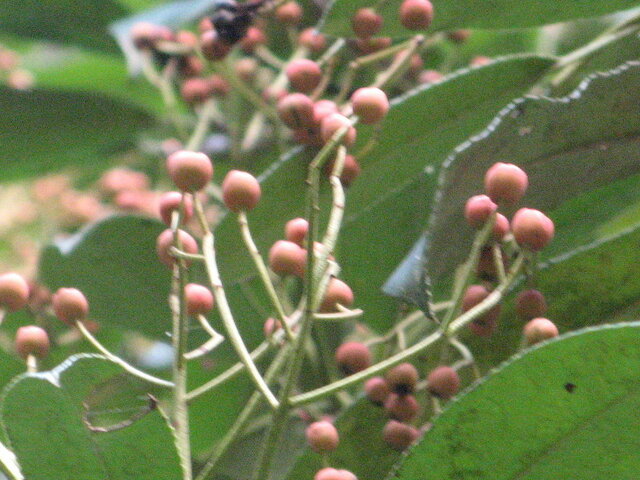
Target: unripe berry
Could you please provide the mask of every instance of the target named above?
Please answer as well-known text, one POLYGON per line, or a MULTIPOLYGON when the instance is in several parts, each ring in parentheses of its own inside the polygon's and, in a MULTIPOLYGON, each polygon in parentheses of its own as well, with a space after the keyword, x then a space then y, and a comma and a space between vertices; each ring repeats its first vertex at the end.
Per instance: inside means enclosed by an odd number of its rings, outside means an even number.
POLYGON ((222 184, 222 190, 223 200, 226 206, 233 212, 248 211, 252 210, 259 202, 261 195, 261 191, 260 184, 254 176, 247 172, 236 170, 232 170, 227 173, 222 184))
POLYGON ((289 127, 293 129, 309 128, 314 126, 314 103, 309 97, 301 93, 294 93, 285 96, 277 103, 277 109, 280 119, 289 127))
POLYGON ((459 391, 460 385, 460 380, 456 371, 452 368, 448 366, 439 366, 429 373, 427 380, 429 392, 439 398, 448 399, 454 396, 459 391))
POLYGON ((257 47, 266 43, 266 37, 264 33, 261 29, 254 26, 250 26, 247 30, 245 36, 241 39, 240 44, 241 49, 246 53, 253 53, 256 48, 257 47))
POLYGON ((191 316, 200 315, 204 315, 208 313, 213 309, 214 303, 214 299, 213 295, 209 289, 201 284, 190 283, 185 286, 184 291, 187 314, 191 316))
POLYGON ((291 275, 303 277, 306 263, 306 251, 301 247, 295 243, 283 240, 278 240, 271 248, 269 254, 269 264, 272 271, 279 275, 291 275))
POLYGON ((0 307, 9 311, 15 311, 24 307, 28 301, 29 295, 29 287, 25 279, 21 275, 11 272, 0 275, 0 307))
MULTIPOLYGON (((486 298, 489 296, 490 292, 482 285, 470 285, 465 292, 462 301, 462 310, 465 312, 479 304, 486 298)), ((474 320, 480 323, 495 323, 499 317, 501 308, 499 304, 493 307, 486 313, 480 317, 474 320)))
POLYGON ((559 335, 559 332, 555 324, 546 318, 534 318, 525 325, 523 331, 526 342, 530 345, 544 341, 555 337, 559 335))
MULTIPOLYGON (((171 226, 171 220, 173 212, 180 209, 183 197, 182 193, 173 191, 175 192, 167 192, 162 194, 159 200, 159 211, 161 219, 167 226, 171 226)), ((188 222, 193 215, 193 204, 190 196, 184 196, 184 203, 183 222, 188 222)))
POLYGON ((339 443, 339 435, 335 426, 331 423, 327 421, 318 421, 311 424, 306 428, 305 435, 309 445, 316 453, 327 453, 335 450, 339 443))
MULTIPOLYGON (((172 229, 166 229, 158 236, 156 244, 156 252, 160 261, 168 267, 172 268, 175 261, 174 257, 170 252, 174 239, 172 229)), ((196 240, 188 233, 182 230, 178 230, 178 236, 181 246, 181 250, 192 255, 198 253, 198 246, 196 240)))
POLYGON ((530 320, 534 318, 541 317, 547 312, 547 304, 544 295, 539 291, 535 289, 531 289, 520 292, 516 298, 516 312, 522 320, 530 320))
POLYGON ((497 205, 486 195, 475 195, 468 199, 465 206, 465 218, 470 226, 474 228, 480 228, 484 225, 491 215, 491 214, 497 210, 497 205))
POLYGON ((302 19, 303 13, 302 7, 295 1, 291 1, 281 5, 276 9, 275 14, 277 20, 287 26, 297 26, 302 19))
POLYGON ((374 87, 364 87, 355 91, 351 97, 352 106, 354 112, 364 124, 374 124, 380 122, 386 115, 389 109, 389 102, 386 94, 381 89, 374 87))
POLYGON ((383 26, 383 17, 375 12, 375 10, 371 8, 360 8, 354 15, 351 20, 352 28, 356 36, 362 38, 368 38, 377 34, 383 26))
POLYGON ((211 61, 219 61, 225 58, 230 52, 232 47, 222 40, 214 29, 207 30, 201 34, 200 40, 201 50, 204 57, 211 61))
POLYGON ((300 33, 298 41, 300 45, 306 47, 310 52, 315 53, 319 53, 326 49, 326 37, 314 28, 307 28, 300 33))
POLYGON ((40 327, 31 325, 18 328, 15 338, 15 347, 19 356, 25 360, 31 355, 40 358, 46 357, 49 351, 50 344, 48 335, 46 331, 40 327))
POLYGON ((170 154, 166 162, 167 170, 173 182, 181 191, 192 192, 200 190, 210 182, 213 175, 213 166, 211 161, 208 156, 203 153, 183 150, 170 154))
POLYGON ((378 406, 382 406, 390 393, 390 390, 386 380, 381 377, 373 377, 365 382, 364 387, 365 394, 370 401, 378 406))
POLYGON ((354 299, 353 291, 351 289, 345 282, 336 278, 331 278, 328 285, 323 299, 320 308, 319 307, 320 312, 333 312, 337 311, 337 304, 341 305, 345 307, 349 307, 353 305, 354 299))
POLYGON ((505 203, 511 205, 517 203, 524 195, 528 186, 528 176, 521 168, 513 164, 498 162, 488 169, 485 175, 484 184, 487 195, 496 203, 505 203))
POLYGON ((419 376, 417 369, 410 363, 402 363, 392 368, 386 373, 385 377, 390 389, 399 395, 406 395, 414 392, 419 376))
POLYGON ((321 124, 321 134, 322 138, 325 143, 329 142, 335 133, 345 127, 349 127, 346 133, 343 137, 341 143, 348 147, 352 146, 355 142, 356 138, 356 130, 352 125, 348 118, 338 113, 334 113, 324 118, 321 124))
POLYGON ((415 419, 419 412, 419 405, 414 395, 409 394, 407 395, 399 395, 395 393, 391 393, 385 402, 384 406, 385 410, 390 417, 397 420, 405 422, 409 422, 415 419))
POLYGON ((335 358, 337 364, 344 373, 348 375, 361 371, 371 366, 372 358, 369 348, 364 344, 357 342, 347 342, 340 345, 336 351, 335 358))
POLYGON ((518 244, 533 251, 538 251, 544 248, 550 242, 554 235, 554 225, 552 220, 538 210, 526 208, 522 208, 516 212, 512 220, 511 225, 512 231, 515 239, 518 244))
POLYGON ((400 20, 402 25, 406 28, 412 30, 418 30, 428 28, 432 21, 433 17, 433 6, 429 0, 404 0, 400 7, 400 20))
POLYGON ((307 59, 296 59, 288 64, 285 71, 290 84, 293 89, 305 93, 310 93, 320 84, 322 77, 322 71, 319 65, 314 61, 307 59))
POLYGON ((320 470, 314 475, 314 480, 358 480, 356 476, 352 472, 345 470, 339 469, 339 470, 332 468, 327 467, 320 470))
POLYGON ((73 326, 76 321, 81 321, 87 317, 89 309, 89 305, 87 299, 81 291, 75 288, 59 288, 52 297, 52 306, 57 318, 67 324, 73 326))
POLYGON ((414 427, 400 422, 396 420, 390 420, 385 426, 383 430, 383 439, 389 446, 398 451, 403 451, 414 442, 420 435, 419 431, 414 427))
POLYGON ((303 218, 296 218, 287 222, 285 226, 285 238, 289 241, 297 244, 302 247, 304 246, 304 241, 308 233, 309 225, 307 220, 303 218))

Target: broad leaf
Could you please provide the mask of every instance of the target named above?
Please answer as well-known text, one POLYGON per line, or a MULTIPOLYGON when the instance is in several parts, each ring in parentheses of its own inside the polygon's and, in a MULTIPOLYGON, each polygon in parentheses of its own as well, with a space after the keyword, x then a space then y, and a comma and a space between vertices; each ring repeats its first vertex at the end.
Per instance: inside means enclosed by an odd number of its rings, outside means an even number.
POLYGON ((22 375, 6 387, 2 398, 1 419, 12 449, 16 454, 25 477, 31 480, 72 480, 83 479, 138 480, 164 478, 179 478, 181 472, 172 433, 165 419, 154 406, 155 402, 145 392, 144 387, 125 375, 121 368, 97 355, 77 355, 50 372, 22 375))
MULTIPOLYGON (((472 0, 434 0, 434 20, 428 31, 444 31, 469 28, 494 29, 512 29, 537 26, 580 18, 594 17, 638 6, 637 0, 614 0, 607 2, 577 2, 570 0, 547 1, 525 0, 515 3, 509 0, 495 0, 489 3, 472 0)), ((398 12, 402 0, 392 0, 381 4, 371 0, 334 0, 323 20, 321 28, 324 33, 336 36, 354 36, 351 26, 351 19, 358 9, 377 6, 377 12, 383 16, 384 24, 380 36, 406 37, 414 33, 401 26, 398 12)))
POLYGON ((587 478, 594 480, 633 478, 640 467, 640 461, 636 453, 640 443, 637 433, 640 423, 636 412, 640 406, 639 373, 640 351, 637 347, 640 323, 629 323, 579 331, 534 348, 518 356, 453 401, 435 421, 433 427, 411 451, 393 477, 399 480, 428 480, 468 479, 481 480, 587 478))

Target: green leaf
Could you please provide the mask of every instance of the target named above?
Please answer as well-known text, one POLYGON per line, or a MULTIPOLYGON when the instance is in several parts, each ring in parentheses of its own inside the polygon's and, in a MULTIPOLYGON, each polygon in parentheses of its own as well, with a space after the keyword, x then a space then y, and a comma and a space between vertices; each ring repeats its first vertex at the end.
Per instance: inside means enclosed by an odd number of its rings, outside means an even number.
MULTIPOLYGON (((581 18, 594 17, 638 6, 637 0, 612 0, 608 2, 576 2, 572 0, 545 1, 525 0, 514 3, 509 0, 494 0, 490 2, 480 2, 473 0, 434 0, 434 20, 428 31, 445 31, 470 28, 491 29, 513 29, 543 25, 581 18)), ((401 26, 398 13, 401 0, 391 0, 381 5, 372 0, 334 0, 324 17, 320 27, 323 32, 330 35, 350 37, 354 35, 351 26, 351 19, 359 8, 378 6, 376 10, 384 17, 384 24, 380 36, 406 37, 414 33, 401 26)))
MULTIPOLYGON (((521 204, 549 212, 559 207, 568 200, 640 172, 638 137, 640 133, 640 120, 636 114, 640 84, 640 62, 630 62, 612 71, 591 76, 574 93, 562 98, 526 97, 514 102, 502 111, 490 124, 485 131, 458 147, 446 162, 440 177, 437 201, 426 234, 426 248, 422 257, 414 255, 406 259, 408 263, 422 262, 434 282, 449 277, 453 270, 467 255, 473 233, 462 215, 466 199, 482 190, 484 172, 495 162, 501 161, 518 164, 528 173, 530 186, 521 204)), ((598 225, 619 213, 613 203, 604 203, 600 197, 591 197, 592 204, 596 202, 605 213, 585 216, 583 208, 573 208, 558 215, 556 237, 549 248, 542 252, 542 259, 562 259, 577 249, 596 241, 603 241, 608 235, 599 235, 598 225)), ((611 202, 627 191, 612 187, 606 191, 611 202)), ((408 277, 408 286, 416 282, 408 277)))
POLYGON ((640 351, 637 347, 640 323, 628 323, 574 332, 549 343, 540 345, 516 357, 452 402, 435 421, 432 428, 410 452, 393 478, 417 480, 475 479, 480 480, 583 478, 593 480, 633 479, 640 465, 636 452, 640 445, 637 433, 640 423, 636 412, 640 406, 639 373, 640 351))
POLYGON ((11 449, 15 452, 25 477, 31 480, 72 480, 82 479, 139 480, 163 478, 179 478, 181 471, 172 433, 164 417, 153 406, 153 402, 148 395, 139 395, 144 387, 131 380, 118 366, 96 355, 79 355, 71 358, 50 372, 23 375, 7 386, 2 397, 1 420, 9 440, 11 449), (128 426, 105 432, 95 430, 99 427, 107 429, 118 426, 114 418, 105 423, 96 421, 116 409, 128 426))
POLYGON ((127 12, 118 1, 111 0, 89 1, 78 2, 74 0, 3 0, 3 7, 0 11, 0 29, 6 33, 53 42, 72 44, 99 50, 116 52, 116 44, 109 36, 107 32, 107 25, 127 12))
POLYGON ((0 119, 0 142, 3 146, 2 181, 35 176, 58 170, 69 165, 86 165, 100 163, 109 156, 131 145, 138 130, 151 125, 151 119, 142 109, 100 94, 56 91, 52 89, 37 89, 25 92, 20 92, 0 87, 0 103, 2 107, 2 115, 0 119))
POLYGON ((156 237, 166 228, 161 222, 144 217, 128 216, 112 216, 90 226, 71 237, 60 240, 44 249, 40 258, 39 273, 42 282, 53 291, 61 287, 74 287, 82 290, 90 303, 90 317, 99 323, 112 324, 138 331, 156 338, 164 338, 164 333, 169 330, 171 316, 168 304, 170 285, 170 271, 158 260, 155 250, 156 237))

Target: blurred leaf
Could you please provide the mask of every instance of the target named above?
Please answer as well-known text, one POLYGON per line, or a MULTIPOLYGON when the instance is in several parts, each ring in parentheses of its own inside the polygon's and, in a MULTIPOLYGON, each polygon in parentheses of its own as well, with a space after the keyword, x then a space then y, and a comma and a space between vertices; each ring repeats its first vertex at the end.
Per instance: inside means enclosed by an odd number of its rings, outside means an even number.
MULTIPOLYGON (((472 238, 472 229, 466 223, 462 214, 466 199, 481 191, 485 170, 498 160, 518 164, 528 173, 530 186, 521 204, 546 211, 551 211, 570 199, 640 171, 638 136, 640 132, 640 121, 636 114, 640 84, 640 62, 630 62, 615 70, 590 77, 573 94, 562 98, 526 97, 516 101, 502 111, 483 132, 457 148, 447 161, 440 177, 437 201, 430 219, 424 256, 407 258, 407 262, 421 262, 435 282, 450 274, 466 255, 472 238), (576 119, 591 119, 588 123, 576 119)), ((567 212, 557 226, 556 238, 549 248, 542 252, 542 258, 564 257, 573 251, 603 237, 599 237, 596 228, 604 215, 585 216, 582 209, 577 208, 567 212), (583 234, 576 235, 576 225, 583 234)), ((617 213, 617 208, 596 200, 609 211, 604 216, 609 218, 617 213)), ((624 191, 610 190, 611 196, 624 195, 624 191)), ((408 277, 408 289, 414 281, 408 277)))
POLYGON ((83 165, 99 163, 108 156, 130 145, 139 130, 150 125, 151 120, 147 113, 138 107, 98 94, 59 91, 51 89, 39 89, 23 92, 0 88, 0 103, 2 107, 2 115, 0 119, 0 142, 3 146, 2 181, 33 176, 58 170, 70 164, 83 165))
MULTIPOLYGON (((638 6, 637 0, 612 0, 608 2, 577 2, 570 0, 542 1, 526 0, 515 3, 509 0, 495 0, 489 3, 472 0, 434 0, 434 19, 429 31, 443 31, 469 28, 492 29, 513 29, 537 26, 580 18, 594 17, 638 6)), ((351 26, 351 19, 356 11, 361 8, 377 6, 376 10, 385 20, 380 36, 407 37, 414 33, 401 26, 398 13, 401 0, 388 1, 381 5, 371 0, 334 0, 321 23, 321 30, 329 35, 350 37, 354 35, 351 26)))
POLYGON ((139 396, 139 391, 124 385, 125 390, 118 390, 118 383, 111 383, 124 375, 121 368, 97 355, 80 355, 71 358, 50 372, 21 375, 4 390, 1 407, 2 423, 9 439, 11 448, 16 454, 26 478, 30 480, 101 479, 137 480, 180 477, 181 471, 170 428, 146 395, 139 396), (87 425, 87 409, 98 409, 113 406, 113 397, 116 393, 120 396, 118 409, 130 408, 127 427, 107 432, 91 431, 87 425), (101 404, 102 399, 109 403, 101 404))
POLYGON ((633 479, 640 465, 636 452, 640 445, 637 433, 640 423, 635 413, 640 406, 638 390, 640 351, 637 347, 640 323, 629 323, 579 331, 538 346, 516 357, 449 404, 420 443, 411 450, 393 478, 417 480, 472 479, 476 480, 584 478, 594 479, 633 479))
POLYGON ((105 51, 116 52, 116 44, 108 35, 107 26, 116 19, 125 15, 126 11, 119 2, 112 0, 88 1, 78 2, 74 0, 4 0, 0 14, 0 30, 9 33, 25 37, 68 44, 74 44, 84 47, 105 51))
POLYGON ((160 222, 148 218, 132 216, 112 216, 87 227, 71 237, 60 240, 45 248, 40 258, 39 273, 41 281, 53 291, 61 287, 74 287, 82 290, 90 303, 90 318, 98 323, 113 324, 141 332, 155 338, 163 338, 166 331, 170 330, 170 313, 168 302, 170 287, 170 274, 168 269, 160 263, 155 252, 155 239, 166 227, 160 222))

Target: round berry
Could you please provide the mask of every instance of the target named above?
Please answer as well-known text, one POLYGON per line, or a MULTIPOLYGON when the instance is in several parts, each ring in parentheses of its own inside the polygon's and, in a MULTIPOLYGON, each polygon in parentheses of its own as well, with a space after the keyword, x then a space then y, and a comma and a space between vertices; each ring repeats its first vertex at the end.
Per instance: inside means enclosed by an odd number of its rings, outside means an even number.
POLYGON ((327 467, 320 470, 314 475, 314 480, 357 480, 357 477, 351 472, 346 470, 340 469, 336 469, 327 467))
POLYGON ((214 303, 214 299, 213 295, 209 289, 202 285, 193 283, 190 283, 185 286, 184 292, 187 314, 191 316, 200 315, 205 315, 213 309, 214 303))
POLYGON ((414 442, 420 435, 419 431, 414 427, 400 422, 396 420, 390 420, 385 426, 383 430, 383 439, 389 446, 398 451, 403 451, 414 442))
POLYGON ((484 184, 487 195, 496 203, 504 203, 512 205, 518 202, 524 195, 528 186, 528 176, 521 168, 513 164, 498 162, 488 169, 485 175, 484 184))
POLYGON ((184 101, 190 104, 197 104, 202 103, 211 97, 211 88, 210 83, 206 78, 194 77, 185 80, 181 87, 181 95, 184 101))
POLYGON ((25 279, 21 275, 11 272, 0 275, 0 307, 10 311, 15 311, 24 307, 28 301, 29 295, 29 287, 25 279))
POLYGON ((237 60, 234 66, 237 76, 242 80, 247 83, 251 83, 255 80, 258 69, 258 63, 254 58, 246 57, 237 60))
POLYGON ((302 8, 297 2, 293 1, 288 2, 283 4, 278 7, 275 12, 276 19, 281 23, 287 26, 295 26, 299 24, 302 20, 303 12, 302 8))
POLYGON ((169 41, 173 40, 173 32, 167 27, 146 22, 137 22, 131 29, 131 37, 134 44, 138 49, 153 49, 158 41, 169 41))
POLYGON ((496 216, 495 222, 493 230, 493 238, 498 242, 502 241, 510 230, 510 224, 507 218, 499 212, 496 216))
POLYGON ((274 318, 270 317, 265 321, 263 328, 263 332, 266 338, 270 338, 274 334, 276 330, 280 329, 282 327, 281 322, 274 318))
POLYGON ((344 373, 348 375, 361 371, 371 366, 372 358, 371 352, 367 346, 358 342, 347 342, 340 345, 336 351, 335 358, 337 364, 344 373))
POLYGON ((211 161, 205 153, 181 150, 170 155, 166 161, 167 170, 173 182, 181 191, 192 192, 200 190, 204 187, 211 181, 213 174, 213 166, 211 161))
MULTIPOLYGON (((497 273, 495 255, 493 248, 490 246, 486 246, 481 249, 480 255, 476 269, 476 275, 480 278, 489 281, 495 281, 497 277, 497 273)), ((502 262, 506 272, 508 266, 508 258, 502 253, 502 262)))
POLYGON ((497 210, 497 205, 486 195, 475 195, 468 199, 465 206, 465 218, 470 226, 474 228, 480 228, 484 225, 491 215, 491 214, 497 210))
POLYGON ((516 212, 512 220, 511 225, 512 231, 515 239, 518 244, 533 251, 538 251, 543 249, 552 239, 554 235, 554 225, 551 219, 538 210, 526 208, 522 208, 516 212))
POLYGON ((229 93, 231 88, 230 85, 225 78, 217 74, 212 74, 208 79, 210 86, 212 96, 221 97, 225 97, 229 93))
POLYGON ((380 122, 386 115, 389 109, 389 102, 386 94, 381 89, 374 87, 364 87, 355 91, 351 97, 352 106, 354 112, 364 124, 374 124, 380 122))
POLYGON ((453 42, 456 43, 463 43, 470 37, 471 33, 471 31, 467 29, 462 29, 460 30, 453 31, 447 33, 447 38, 453 42))
POLYGON ((329 142, 333 138, 334 134, 343 128, 348 127, 346 134, 342 138, 341 143, 348 147, 352 146, 355 142, 356 138, 356 130, 352 125, 350 120, 346 117, 338 113, 333 113, 324 118, 321 123, 321 134, 322 138, 325 143, 329 142))
POLYGON ((305 239, 308 233, 309 227, 308 221, 303 218, 296 218, 287 222, 285 226, 285 238, 289 241, 297 244, 302 247, 303 247, 305 239))
POLYGON ((356 46, 360 52, 365 55, 371 54, 381 50, 383 50, 391 46, 393 40, 389 37, 374 37, 370 38, 356 38, 356 46))
POLYGON ((314 123, 320 125, 323 119, 331 114, 335 113, 339 113, 339 109, 336 103, 330 100, 323 99, 316 102, 313 107, 314 123))
POLYGON ((345 307, 349 307, 353 305, 354 299, 353 291, 351 289, 346 283, 336 278, 331 278, 328 285, 322 302, 320 308, 320 312, 333 312, 337 311, 337 305, 341 305, 345 307))
POLYGON ((497 321, 494 319, 490 319, 486 320, 475 320, 469 323, 468 326, 469 330, 475 335, 481 337, 490 337, 494 333, 497 328, 497 321))
POLYGON ((452 368, 448 366, 439 366, 430 372, 427 379, 429 392, 439 398, 448 399, 454 396, 459 391, 460 385, 460 380, 456 371, 452 368))
POLYGON ((435 70, 423 70, 419 75, 418 81, 422 84, 431 84, 439 82, 444 78, 443 74, 435 70))
POLYGON ((316 453, 325 453, 333 451, 336 449, 339 443, 339 435, 335 426, 331 423, 327 421, 318 421, 311 424, 306 428, 305 435, 309 445, 316 453))
POLYGON ((222 184, 222 190, 223 200, 226 206, 233 212, 248 211, 252 210, 259 202, 261 195, 261 191, 260 184, 254 176, 247 172, 236 170, 231 170, 225 177, 222 184))
POLYGON ((314 61, 307 59, 296 59, 288 64, 285 71, 290 84, 294 90, 305 93, 310 93, 320 84, 322 77, 322 71, 319 65, 314 61))
POLYGON ((389 386, 384 378, 380 377, 373 377, 365 382, 364 387, 365 394, 370 401, 376 405, 382 406, 390 393, 389 386))
POLYGON ((297 244, 290 241, 282 240, 278 240, 271 248, 269 254, 269 262, 271 270, 278 275, 293 275, 299 277, 304 275, 307 254, 305 250, 297 244))
MULTIPOLYGON (((161 195, 159 201, 159 211, 161 219, 167 226, 171 226, 172 212, 180 210, 183 198, 183 194, 179 192, 166 192, 161 195)), ((184 196, 184 201, 183 222, 187 222, 193 217, 193 204, 190 196, 184 196)))
POLYGON ((257 47, 266 43, 266 36, 263 31, 259 28, 254 26, 250 26, 247 30, 245 36, 241 39, 240 44, 241 49, 246 53, 253 53, 257 47))
POLYGON ((362 38, 369 38, 377 34, 383 26, 383 17, 375 12, 375 10, 371 8, 360 8, 354 15, 351 20, 352 28, 356 36, 362 38))
MULTIPOLYGON (((174 237, 171 229, 166 229, 158 236, 156 244, 156 250, 159 260, 168 267, 172 268, 176 258, 170 253, 171 248, 174 244, 174 237)), ((188 233, 182 230, 178 230, 178 236, 182 251, 190 254, 194 254, 198 253, 198 246, 196 240, 188 233)))
POLYGON ((546 318, 534 318, 525 325, 523 331, 526 342, 530 345, 559 336, 559 331, 555 324, 546 318))
MULTIPOLYGON (((353 155, 348 154, 345 158, 342 173, 340 176, 340 181, 344 187, 349 187, 361 173, 361 167, 353 155)), ((331 177, 335 163, 335 158, 325 164, 324 170, 327 175, 331 177)))
POLYGON ((409 422, 415 419, 419 412, 419 405, 414 395, 409 394, 407 395, 399 395, 395 393, 391 393, 385 402, 384 406, 385 410, 390 417, 397 420, 405 422, 409 422))
POLYGON ((224 59, 229 53, 232 47, 221 39, 214 29, 204 31, 201 35, 200 40, 201 51, 204 57, 211 61, 219 61, 224 59))
POLYGON ((300 45, 306 47, 310 52, 315 53, 319 53, 326 49, 326 37, 314 28, 307 28, 300 33, 298 41, 300 45))
POLYGON ((400 20, 402 25, 409 30, 418 30, 428 28, 432 21, 433 17, 433 6, 429 0, 404 0, 400 7, 400 20))
POLYGON ((516 312, 522 320, 530 320, 534 318, 541 317, 547 312, 547 304, 544 295, 538 290, 534 289, 531 289, 520 292, 516 298, 516 312))
POLYGON ((411 363, 402 363, 387 371, 385 377, 390 389, 399 395, 406 395, 414 392, 419 376, 417 369, 411 363))
POLYGON ((314 103, 309 97, 301 93, 295 93, 287 95, 278 101, 277 108, 278 114, 281 120, 289 127, 293 129, 309 128, 314 126, 314 103))
POLYGON ((46 331, 40 327, 31 325, 18 328, 15 338, 15 348, 20 357, 25 360, 31 355, 40 358, 46 357, 49 351, 50 344, 48 335, 46 331))
POLYGON ((56 316, 60 320, 69 325, 74 325, 76 321, 81 321, 87 317, 89 309, 89 305, 87 299, 81 291, 75 288, 59 288, 52 297, 52 306, 56 316))
MULTIPOLYGON (((479 304, 489 296, 490 292, 482 285, 470 285, 465 292, 462 301, 462 310, 465 312, 479 304)), ((501 308, 499 304, 490 309, 489 311, 480 317, 474 320, 480 323, 496 323, 499 316, 501 308)))

